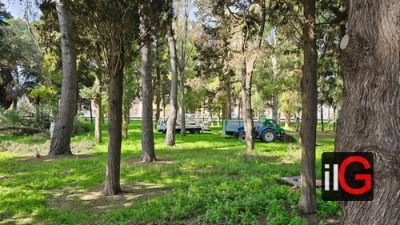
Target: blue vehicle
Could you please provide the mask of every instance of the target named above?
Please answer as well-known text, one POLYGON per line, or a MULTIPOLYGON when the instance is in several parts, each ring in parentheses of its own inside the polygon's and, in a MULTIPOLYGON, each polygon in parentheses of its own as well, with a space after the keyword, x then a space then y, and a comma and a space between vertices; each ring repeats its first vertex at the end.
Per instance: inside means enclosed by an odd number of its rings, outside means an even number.
MULTIPOLYGON (((275 141, 277 139, 281 141, 288 142, 296 142, 295 138, 287 134, 285 130, 275 123, 275 121, 271 119, 266 119, 263 124, 263 126, 254 126, 254 129, 255 139, 259 139, 264 142, 266 142, 266 143, 275 141)), ((243 126, 242 126, 238 128, 237 128, 234 134, 234 137, 243 142, 245 142, 246 141, 245 130, 243 126)))

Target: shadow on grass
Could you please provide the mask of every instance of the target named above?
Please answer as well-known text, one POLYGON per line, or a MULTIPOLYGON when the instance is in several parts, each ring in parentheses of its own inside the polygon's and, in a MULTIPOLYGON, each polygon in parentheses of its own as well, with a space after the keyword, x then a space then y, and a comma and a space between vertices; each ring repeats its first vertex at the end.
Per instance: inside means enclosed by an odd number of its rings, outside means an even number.
POLYGON ((62 192, 53 193, 54 197, 47 203, 47 207, 52 208, 61 208, 76 211, 74 210, 79 210, 94 213, 101 213, 132 206, 143 200, 147 200, 162 195, 171 190, 171 188, 166 187, 155 184, 136 182, 138 183, 125 183, 121 185, 122 192, 120 194, 112 196, 105 196, 103 190, 104 186, 100 185, 91 189, 78 192, 74 189, 65 188, 62 192))

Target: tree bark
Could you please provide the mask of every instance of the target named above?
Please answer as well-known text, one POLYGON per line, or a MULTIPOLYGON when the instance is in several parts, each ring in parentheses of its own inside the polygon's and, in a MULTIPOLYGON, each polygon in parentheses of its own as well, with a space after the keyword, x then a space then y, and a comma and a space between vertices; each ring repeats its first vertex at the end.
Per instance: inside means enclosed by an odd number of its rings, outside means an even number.
POLYGON ((154 145, 153 122, 153 98, 152 81, 152 77, 151 46, 150 37, 148 31, 148 19, 146 15, 145 16, 143 11, 141 17, 140 31, 143 38, 142 42, 143 46, 141 49, 141 64, 142 86, 142 103, 143 107, 142 116, 142 153, 141 160, 145 162, 151 162, 156 160, 154 145))
POLYGON ((247 152, 251 152, 254 148, 254 132, 252 116, 251 99, 252 71, 247 70, 250 66, 247 64, 245 59, 244 58, 241 74, 242 99, 243 103, 242 116, 244 121, 244 125, 246 137, 246 146, 247 152))
POLYGON ((155 119, 156 123, 155 122, 155 127, 156 129, 156 124, 158 120, 160 119, 161 99, 162 95, 161 78, 161 70, 160 65, 161 57, 159 52, 160 46, 160 41, 158 38, 156 41, 156 50, 155 48, 156 54, 155 52, 156 58, 156 62, 155 69, 156 75, 155 88, 156 86, 155 101, 156 108, 155 119))
POLYGON ((342 202, 342 218, 344 224, 400 224, 400 153, 400 107, 400 87, 399 83, 400 59, 400 4, 398 0, 350 0, 349 20, 347 34, 349 39, 348 44, 341 43, 342 53, 342 64, 344 79, 343 106, 340 110, 335 143, 335 151, 342 152, 372 152, 374 156, 374 201, 364 201, 342 202))
POLYGON ((129 103, 125 104, 123 104, 123 113, 122 130, 122 137, 124 138, 128 138, 129 121, 129 112, 131 104, 129 103))
POLYGON ((320 107, 320 117, 321 127, 321 131, 324 131, 324 122, 323 118, 324 120, 323 115, 323 105, 321 102, 320 107))
MULTIPOLYGON (((280 124, 280 119, 278 113, 279 105, 279 101, 278 94, 274 94, 273 99, 272 117, 276 122, 278 124, 280 124)), ((275 55, 271 55, 271 59, 273 74, 273 80, 276 81, 278 76, 278 72, 276 56, 275 55)))
POLYGON ((68 155, 72 154, 70 146, 70 139, 73 133, 74 117, 76 113, 77 93, 77 74, 76 55, 74 31, 73 30, 72 25, 68 11, 65 9, 61 0, 56 0, 56 7, 60 26, 61 38, 62 60, 62 70, 63 74, 62 77, 61 98, 59 108, 59 112, 56 120, 53 138, 52 138, 49 155, 68 154, 68 155))
POLYGON ((96 75, 94 84, 98 87, 98 90, 96 91, 94 100, 92 101, 93 103, 93 107, 95 111, 95 142, 98 143, 102 143, 102 120, 103 116, 102 109, 101 87, 101 75, 96 75))
POLYGON ((290 113, 284 113, 285 117, 285 129, 290 129, 291 123, 290 117, 290 113))
POLYGON ((184 84, 185 86, 185 78, 186 58, 186 45, 187 41, 189 10, 189 0, 185 0, 183 1, 184 7, 184 15, 185 19, 184 28, 184 35, 183 39, 181 43, 181 49, 180 70, 180 85, 181 115, 181 134, 182 136, 186 136, 186 119, 185 103, 185 99, 184 95, 185 89, 184 84))
MULTIPOLYGON (((167 124, 166 142, 166 146, 175 146, 175 135, 176 131, 175 130, 177 117, 178 105, 177 99, 178 100, 177 94, 178 88, 177 60, 176 48, 173 30, 172 25, 172 18, 168 30, 168 39, 170 55, 171 70, 172 76, 171 80, 170 103, 170 112, 167 124)), ((171 4, 170 9, 172 13, 172 9, 173 11, 172 4, 172 0, 171 0, 171 4)))
POLYGON ((109 74, 110 78, 108 108, 109 115, 108 116, 108 153, 107 164, 106 179, 104 191, 105 195, 116 195, 121 192, 120 179, 121 144, 122 140, 122 109, 123 87, 124 54, 124 48, 123 35, 115 21, 111 23, 110 42, 110 51, 109 74))
POLYGON ((304 13, 303 34, 304 61, 303 74, 301 82, 302 98, 302 113, 300 133, 301 143, 302 148, 301 151, 302 156, 301 165, 301 194, 299 202, 300 210, 304 213, 315 213, 317 205, 316 198, 316 187, 315 183, 316 179, 315 168, 315 152, 316 136, 317 114, 317 76, 316 72, 317 66, 316 41, 315 32, 315 0, 304 0, 304 13))

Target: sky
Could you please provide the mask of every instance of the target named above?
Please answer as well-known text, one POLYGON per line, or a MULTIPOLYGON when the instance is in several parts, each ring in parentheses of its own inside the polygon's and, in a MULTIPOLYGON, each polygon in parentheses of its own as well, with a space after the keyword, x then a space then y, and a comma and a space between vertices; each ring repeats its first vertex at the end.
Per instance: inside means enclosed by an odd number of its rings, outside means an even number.
POLYGON ((2 1, 5 5, 7 11, 11 13, 11 15, 15 18, 22 18, 23 16, 23 10, 22 10, 24 6, 23 3, 20 2, 20 0, 2 0, 2 1))

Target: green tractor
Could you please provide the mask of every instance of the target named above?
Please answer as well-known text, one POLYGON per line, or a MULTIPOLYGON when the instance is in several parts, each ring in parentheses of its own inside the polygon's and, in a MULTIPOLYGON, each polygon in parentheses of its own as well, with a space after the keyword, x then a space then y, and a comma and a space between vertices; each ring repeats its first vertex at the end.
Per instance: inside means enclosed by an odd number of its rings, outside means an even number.
MULTIPOLYGON (((263 123, 263 127, 257 126, 254 127, 255 137, 256 139, 260 139, 264 142, 271 142, 276 140, 277 139, 284 142, 296 142, 296 140, 293 136, 286 134, 286 131, 278 125, 276 123, 273 119, 266 119, 263 123)), ((245 131, 243 126, 242 126, 238 128, 234 134, 234 138, 235 137, 241 141, 245 141, 245 131)))
POLYGON ((296 142, 296 140, 293 136, 286 134, 286 131, 281 127, 277 124, 276 124, 275 120, 271 119, 265 119, 264 123, 263 124, 264 127, 271 126, 272 126, 275 131, 276 135, 276 139, 281 140, 279 141, 290 142, 296 142))

